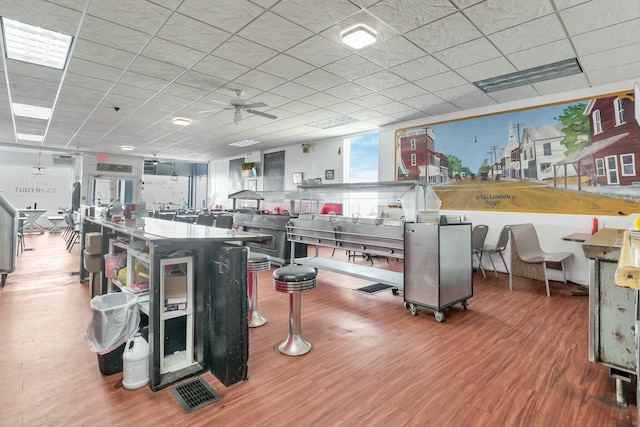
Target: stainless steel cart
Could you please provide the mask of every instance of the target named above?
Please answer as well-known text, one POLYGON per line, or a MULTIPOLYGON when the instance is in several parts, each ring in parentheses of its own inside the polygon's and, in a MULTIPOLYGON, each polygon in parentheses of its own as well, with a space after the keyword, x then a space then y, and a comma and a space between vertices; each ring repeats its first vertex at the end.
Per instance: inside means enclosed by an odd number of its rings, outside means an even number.
POLYGON ((0 191, 0 266, 1 282, 0 286, 4 286, 6 282, 8 273, 15 271, 17 253, 18 225, 18 212, 3 194, 0 191))
POLYGON ((417 315, 417 307, 421 306, 434 310, 436 320, 440 322, 444 321, 444 314, 442 310, 460 302, 465 310, 467 306, 467 300, 473 296, 472 269, 471 223, 443 224, 405 223, 405 247, 404 292, 405 306, 413 315, 417 315))

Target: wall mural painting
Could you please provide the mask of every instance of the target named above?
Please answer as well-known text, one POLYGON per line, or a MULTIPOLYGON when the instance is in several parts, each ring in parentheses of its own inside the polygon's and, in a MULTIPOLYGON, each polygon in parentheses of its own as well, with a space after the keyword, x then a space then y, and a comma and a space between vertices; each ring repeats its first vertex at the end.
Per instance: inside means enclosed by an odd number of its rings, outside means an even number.
POLYGON ((634 95, 632 91, 593 99, 437 124, 396 130, 395 165, 395 179, 429 181, 442 201, 442 210, 485 210, 544 213, 609 215, 628 215, 640 211, 640 128, 634 114, 634 95))

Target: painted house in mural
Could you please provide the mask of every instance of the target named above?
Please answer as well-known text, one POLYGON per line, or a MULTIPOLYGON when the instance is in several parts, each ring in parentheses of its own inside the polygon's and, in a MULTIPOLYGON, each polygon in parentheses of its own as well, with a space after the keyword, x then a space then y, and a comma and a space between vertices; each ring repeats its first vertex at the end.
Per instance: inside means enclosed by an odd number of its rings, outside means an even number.
POLYGON ((502 175, 503 178, 520 178, 520 163, 519 159, 520 147, 514 127, 511 123, 509 126, 509 133, 507 143, 501 150, 500 158, 502 175))
POLYGON ((398 180, 410 180, 427 181, 433 183, 443 182, 448 179, 448 158, 442 153, 435 152, 435 135, 432 128, 423 128, 410 130, 406 135, 400 138, 400 156, 397 173, 398 180))
POLYGON ((585 110, 584 114, 590 116, 591 144, 579 151, 569 156, 557 165, 556 170, 571 164, 579 172, 579 176, 595 177, 597 185, 630 185, 640 180, 640 172, 637 167, 640 159, 640 128, 634 117, 634 102, 631 98, 607 97, 590 101, 585 110))
MULTIPOLYGON (((565 126, 560 123, 552 124, 526 128, 523 131, 521 149, 522 171, 523 178, 528 179, 536 179, 540 180, 549 179, 554 177, 554 170, 553 165, 565 159, 565 154, 566 148, 561 143, 565 136, 561 129, 565 126)), ((562 170, 559 176, 577 176, 575 168, 570 167, 562 170)))

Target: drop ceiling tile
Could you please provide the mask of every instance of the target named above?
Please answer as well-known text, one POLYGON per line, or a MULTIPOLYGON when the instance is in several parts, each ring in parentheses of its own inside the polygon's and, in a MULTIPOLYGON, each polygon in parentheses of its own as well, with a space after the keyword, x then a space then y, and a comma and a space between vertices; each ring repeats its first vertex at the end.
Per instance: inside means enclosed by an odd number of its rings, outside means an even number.
POLYGON ((365 48, 359 51, 359 55, 384 68, 388 68, 394 66, 425 56, 425 52, 403 37, 396 37, 389 40, 374 44, 370 47, 365 48))
POLYGON ((441 90, 460 86, 467 85, 469 82, 456 73, 451 71, 415 81, 415 84, 429 92, 435 93, 441 90))
POLYGON ((86 16, 79 37, 102 45, 106 39, 111 48, 118 49, 137 54, 149 40, 149 35, 111 22, 90 16, 86 16))
POLYGON ((469 7, 482 2, 486 0, 451 0, 453 4, 457 5, 460 9, 465 9, 469 7))
POLYGON ((186 70, 182 67, 142 56, 138 56, 129 68, 129 70, 138 74, 145 75, 152 77, 159 78, 168 81, 172 81, 186 70))
POLYGON ((444 102, 439 104, 434 105, 422 110, 429 116, 437 116, 445 114, 457 112, 461 110, 459 107, 448 102, 444 102))
POLYGON ((317 109, 317 107, 303 102, 298 101, 294 101, 280 106, 279 109, 293 113, 304 114, 317 109))
POLYGON ((296 78, 313 70, 316 67, 285 54, 279 54, 258 67, 259 70, 276 75, 289 80, 293 80, 296 78))
POLYGON ((178 10, 181 13, 208 24, 232 33, 236 33, 254 19, 264 12, 263 8, 246 0, 217 0, 214 8, 209 0, 185 0, 180 6, 178 10))
POLYGON ((515 67, 503 57, 499 57, 490 60, 457 69, 457 73, 465 79, 470 82, 481 80, 488 78, 506 74, 517 71, 515 67))
POLYGON ((409 98, 402 101, 405 104, 416 109, 424 110, 427 107, 439 104, 443 102, 442 98, 440 98, 433 94, 427 94, 409 98))
POLYGON ((65 79, 65 84, 63 88, 63 92, 67 88, 73 88, 92 89, 104 92, 110 89, 113 83, 109 81, 71 72, 67 72, 65 79))
POLYGON ((473 40, 483 36, 468 19, 461 13, 455 13, 409 32, 404 36, 429 53, 435 52, 473 40))
POLYGON ((317 33, 326 29, 354 14, 358 13, 360 9, 351 3, 340 0, 327 0, 310 2, 307 0, 286 0, 280 2, 270 10, 317 33))
POLYGON ((128 0, 111 0, 107 2, 90 2, 87 14, 96 17, 113 22, 118 22, 120 25, 153 35, 170 14, 170 10, 147 1, 143 2, 132 2, 128 0))
POLYGON ((420 87, 412 83, 405 83, 397 86, 379 91, 379 93, 392 99, 399 101, 407 99, 426 94, 426 91, 420 87))
POLYGON ((315 91, 306 87, 292 82, 289 82, 282 85, 271 90, 272 93, 295 100, 301 99, 302 101, 306 97, 312 95, 315 91))
POLYGON ((297 83, 314 89, 323 91, 330 88, 346 83, 344 79, 321 69, 316 69, 294 80, 297 83))
POLYGON ((402 77, 409 81, 413 81, 422 78, 441 73, 450 70, 449 68, 431 56, 424 56, 414 60, 388 69, 389 71, 402 77))
POLYGON ((206 56, 204 52, 178 45, 169 41, 157 38, 153 38, 140 54, 140 55, 185 68, 189 68, 200 61, 206 56))
POLYGON ((638 81, 638 76, 640 76, 640 62, 635 62, 615 67, 593 71, 588 73, 589 80, 592 85, 600 85, 625 81, 638 81))
POLYGON ((325 93, 318 92, 312 95, 304 97, 304 102, 319 107, 326 107, 338 103, 342 101, 341 99, 325 93))
POLYGON ((511 27, 492 34, 488 37, 502 52, 507 54, 545 44, 566 38, 565 32, 560 22, 555 14, 553 14, 521 24, 515 27, 511 27))
POLYGON ((223 86, 227 82, 218 78, 191 70, 189 70, 178 77, 175 81, 176 83, 191 87, 202 91, 209 92, 223 86))
POLYGON ((357 79, 383 70, 381 67, 359 56, 354 54, 338 60, 323 67, 324 69, 345 79, 345 80, 352 81, 357 79))
POLYGON ((384 116, 384 114, 379 112, 372 109, 362 109, 364 110, 357 111, 349 114, 349 116, 359 120, 362 121, 366 121, 384 116))
POLYGON ((491 105, 495 104, 496 102, 484 92, 472 84, 442 90, 434 93, 439 97, 461 109, 469 109, 491 105))
POLYGON ((320 36, 316 35, 292 48, 285 52, 289 55, 300 60, 314 65, 320 67, 346 57, 351 54, 349 50, 320 36))
POLYGON ((121 70, 117 68, 106 65, 86 61, 79 59, 75 59, 69 63, 68 72, 70 72, 96 78, 112 82, 117 80, 120 76, 121 70))
POLYGON ((286 104, 290 103, 292 101, 288 98, 284 97, 274 94, 270 92, 265 92, 258 95, 258 101, 261 101, 265 103, 270 107, 279 107, 286 104))
POLYGON ((640 31, 637 30, 640 26, 640 19, 635 19, 629 21, 581 34, 572 38, 575 48, 579 55, 584 55, 604 51, 616 46, 624 46, 640 42, 640 31), (615 35, 620 35, 620 37, 612 37, 615 35))
POLYGON ((610 68, 636 62, 638 59, 638 54, 640 47, 640 43, 617 48, 606 51, 588 55, 582 55, 580 63, 584 71, 588 73, 592 71, 610 68))
POLYGON ((640 17, 640 2, 633 0, 617 0, 615 1, 594 1, 582 4, 576 7, 566 9, 561 11, 560 15, 570 35, 575 35, 595 30, 640 17))
POLYGON ((207 53, 211 52, 231 36, 231 34, 223 30, 216 28, 184 15, 178 14, 173 14, 157 34, 158 37, 186 47, 207 53), (185 31, 186 27, 190 31, 185 31))
POLYGON ((550 43, 546 45, 536 47, 507 55, 507 59, 519 70, 523 70, 568 59, 575 58, 575 53, 569 41, 565 39, 550 43))
POLYGON ((354 104, 355 103, 365 108, 372 108, 380 105, 389 104, 393 100, 381 94, 374 93, 372 94, 356 98, 351 100, 354 104))
POLYGON ((170 82, 166 80, 153 77, 145 76, 135 73, 128 71, 122 77, 119 81, 119 83, 135 87, 140 87, 148 90, 159 91, 169 84, 170 82))
POLYGON ((304 114, 307 117, 309 117, 309 122, 306 123, 322 120, 325 120, 333 118, 337 116, 335 112, 327 109, 321 108, 317 108, 319 109, 312 110, 304 114))
POLYGON ((378 91, 382 90, 403 84, 407 82, 406 80, 388 71, 383 71, 357 79, 353 82, 355 83, 369 89, 374 91, 378 91))
POLYGON ((232 61, 212 55, 208 55, 192 68, 192 70, 230 81, 249 71, 250 68, 232 61))
POLYGON ((435 53, 434 56, 443 63, 453 69, 470 65, 492 59, 501 56, 500 52, 486 39, 481 38, 435 53))
POLYGON ((392 27, 399 33, 403 33, 431 22, 456 12, 456 8, 447 0, 433 0, 426 2, 422 0, 383 0, 366 9, 367 11, 392 27))
POLYGON ((391 103, 385 104, 378 106, 374 107, 373 109, 387 115, 392 115, 408 111, 410 108, 405 104, 398 102, 393 102, 391 103))
POLYGON ((354 112, 359 111, 363 108, 356 104, 349 102, 345 101, 343 102, 339 102, 327 107, 327 109, 337 112, 344 115, 348 115, 354 112))
POLYGON ((267 91, 277 86, 280 86, 288 81, 279 77, 256 70, 252 70, 247 73, 235 79, 234 79, 233 83, 237 83, 248 86, 265 91, 267 91))
POLYGON ((465 13, 478 27, 485 35, 509 28, 540 17, 553 13, 554 11, 549 0, 511 0, 509 1, 486 1, 465 9, 465 13))
POLYGON ((58 5, 48 2, 43 2, 39 0, 25 0, 15 1, 9 0, 3 2, 0 8, 4 10, 0 15, 16 20, 50 30, 69 35, 74 35, 79 25, 82 15, 81 13, 84 8, 84 1, 81 8, 75 8, 58 5), (8 8, 11 13, 7 13, 8 8))
POLYGON ((241 30, 238 35, 242 37, 256 42, 262 45, 281 52, 307 39, 313 35, 312 32, 290 21, 270 12, 266 12, 254 20, 241 30))
POLYGON ((372 91, 368 89, 354 83, 349 82, 324 91, 329 94, 345 100, 349 100, 358 97, 368 95, 372 93, 372 91))
POLYGON ((135 56, 133 53, 127 52, 87 40, 83 39, 77 39, 74 48, 74 54, 72 59, 79 58, 87 61, 99 63, 111 66, 124 68, 132 62, 135 56))
POLYGON ((272 58, 277 54, 277 51, 257 44, 245 39, 235 36, 229 40, 213 52, 213 55, 231 61, 236 62, 249 67, 254 68, 272 58))
POLYGON ((540 95, 548 95, 560 92, 563 92, 581 88, 590 85, 584 73, 559 78, 542 82, 536 83, 532 85, 540 95))
POLYGON ((554 0, 554 3, 557 9, 560 10, 575 6, 584 3, 591 1, 592 0, 554 0))

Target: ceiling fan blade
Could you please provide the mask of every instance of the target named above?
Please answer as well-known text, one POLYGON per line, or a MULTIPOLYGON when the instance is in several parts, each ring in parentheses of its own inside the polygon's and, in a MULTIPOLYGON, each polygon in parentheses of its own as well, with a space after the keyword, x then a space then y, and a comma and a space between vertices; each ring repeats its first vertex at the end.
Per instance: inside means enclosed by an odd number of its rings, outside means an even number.
POLYGON ((242 106, 245 108, 252 108, 267 107, 267 104, 266 104, 262 102, 256 102, 258 103, 246 104, 242 106))
POLYGON ((196 113, 205 113, 221 111, 232 109, 232 107, 221 107, 217 108, 208 110, 199 111, 196 113))
POLYGON ((277 116, 262 112, 250 109, 246 109, 244 110, 252 114, 264 117, 271 119, 277 119, 277 116))

